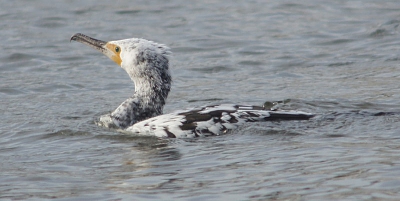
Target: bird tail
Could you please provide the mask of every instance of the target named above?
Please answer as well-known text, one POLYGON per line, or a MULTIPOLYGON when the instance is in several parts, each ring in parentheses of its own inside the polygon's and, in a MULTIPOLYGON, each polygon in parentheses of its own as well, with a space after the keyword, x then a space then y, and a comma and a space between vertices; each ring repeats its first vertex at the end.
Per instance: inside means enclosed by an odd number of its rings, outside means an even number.
POLYGON ((315 116, 314 114, 300 111, 290 110, 269 110, 262 107, 255 106, 251 106, 237 105, 236 107, 238 110, 241 116, 247 119, 247 121, 267 121, 288 120, 307 120, 315 116))
POLYGON ((269 111, 270 116, 265 118, 266 121, 283 120, 307 120, 315 116, 314 114, 298 111, 269 111))

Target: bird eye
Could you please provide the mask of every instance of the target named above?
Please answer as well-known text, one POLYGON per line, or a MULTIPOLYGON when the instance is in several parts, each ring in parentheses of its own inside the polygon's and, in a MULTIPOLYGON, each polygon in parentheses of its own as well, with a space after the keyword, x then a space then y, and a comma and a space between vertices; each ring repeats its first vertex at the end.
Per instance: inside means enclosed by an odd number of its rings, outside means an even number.
POLYGON ((118 47, 119 46, 115 47, 115 50, 117 53, 120 52, 120 48, 118 47))

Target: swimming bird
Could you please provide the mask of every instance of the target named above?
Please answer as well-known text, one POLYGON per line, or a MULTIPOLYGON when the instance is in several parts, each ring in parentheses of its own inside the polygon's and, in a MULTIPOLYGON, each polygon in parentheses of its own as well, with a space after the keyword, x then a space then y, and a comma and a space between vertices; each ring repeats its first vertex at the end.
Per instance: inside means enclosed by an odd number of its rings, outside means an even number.
POLYGON ((313 114, 297 111, 275 111, 257 106, 228 104, 207 106, 177 111, 167 114, 163 114, 162 111, 171 87, 171 77, 169 69, 169 58, 171 53, 169 48, 165 45, 156 43, 148 40, 135 38, 105 42, 79 33, 73 35, 70 39, 87 45, 101 52, 112 60, 128 73, 134 84, 135 91, 133 95, 125 101, 111 113, 101 116, 97 124, 105 127, 118 129, 124 132, 142 135, 176 138, 189 138, 203 136, 218 135, 236 128, 246 122, 277 120, 307 120, 314 116, 313 114))

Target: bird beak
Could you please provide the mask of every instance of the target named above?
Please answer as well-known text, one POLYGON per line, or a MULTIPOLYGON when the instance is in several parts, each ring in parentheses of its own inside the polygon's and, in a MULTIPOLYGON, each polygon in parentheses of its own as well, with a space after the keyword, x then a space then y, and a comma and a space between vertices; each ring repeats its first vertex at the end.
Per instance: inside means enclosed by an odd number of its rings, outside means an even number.
POLYGON ((80 33, 75 33, 70 39, 70 41, 74 40, 75 41, 85 44, 101 52, 112 60, 119 65, 121 65, 122 61, 120 57, 120 48, 116 45, 109 42, 107 42, 90 37, 80 33), (116 52, 116 47, 118 47, 118 52, 116 52))

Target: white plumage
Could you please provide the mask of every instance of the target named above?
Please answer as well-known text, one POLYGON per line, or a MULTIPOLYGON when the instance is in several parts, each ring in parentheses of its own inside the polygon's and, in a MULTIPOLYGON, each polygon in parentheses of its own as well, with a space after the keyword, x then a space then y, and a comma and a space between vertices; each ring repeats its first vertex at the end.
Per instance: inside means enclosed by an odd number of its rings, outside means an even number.
POLYGON ((137 134, 148 135, 153 135, 159 137, 166 137, 189 138, 203 136, 218 135, 226 132, 229 130, 235 129, 246 122, 265 121, 283 119, 281 115, 291 116, 292 119, 305 119, 309 118, 311 114, 297 111, 273 111, 261 110, 252 106, 226 104, 222 105, 203 107, 179 111, 154 117, 137 123, 127 128, 126 131, 137 134))
POLYGON ((71 39, 88 45, 100 51, 122 67, 129 75, 135 85, 135 93, 110 114, 101 116, 97 124, 105 127, 121 129, 125 132, 149 136, 181 138, 217 135, 236 128, 246 122, 277 120, 305 120, 314 116, 312 114, 298 111, 271 111, 258 106, 238 105, 229 104, 208 106, 178 111, 163 115, 162 110, 171 87, 171 77, 169 71, 169 57, 170 52, 167 46, 143 39, 136 38, 107 42, 95 39, 79 33, 72 36, 71 39))

